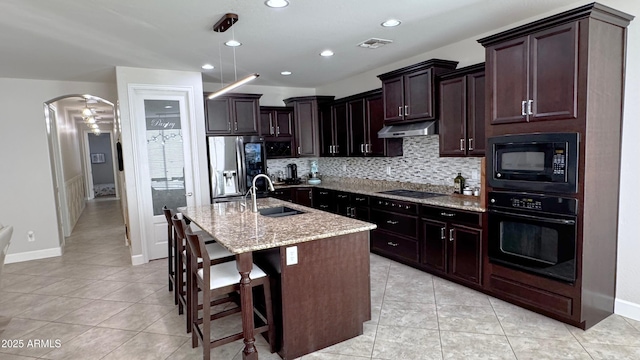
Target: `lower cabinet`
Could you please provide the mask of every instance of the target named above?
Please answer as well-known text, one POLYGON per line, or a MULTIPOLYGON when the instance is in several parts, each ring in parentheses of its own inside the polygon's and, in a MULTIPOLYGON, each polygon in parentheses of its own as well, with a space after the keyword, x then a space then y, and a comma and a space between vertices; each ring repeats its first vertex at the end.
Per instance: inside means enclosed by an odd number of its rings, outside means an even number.
POLYGON ((474 285, 480 285, 482 278, 482 230, 483 214, 425 206, 421 207, 421 241, 422 245, 421 256, 421 265, 428 271, 474 285))
POLYGON ((334 201, 336 213, 341 215, 350 217, 365 221, 370 221, 369 196, 365 195, 337 191, 334 196, 334 201))
POLYGON ((336 212, 335 208, 334 197, 334 191, 326 189, 320 188, 314 188, 313 190, 314 206, 312 207, 322 210, 330 212, 336 212))
POLYGON ((379 227, 371 232, 371 250, 375 253, 414 266, 420 265, 420 250, 418 238, 418 206, 413 203, 387 199, 377 198, 371 198, 370 203, 370 221, 376 224, 379 227))
POLYGON ((313 188, 309 187, 300 187, 296 188, 293 188, 293 201, 294 203, 309 207, 313 207, 313 188))
POLYGON ((286 201, 293 202, 292 192, 293 188, 283 188, 279 189, 276 189, 272 192, 269 193, 270 196, 278 199, 286 201))

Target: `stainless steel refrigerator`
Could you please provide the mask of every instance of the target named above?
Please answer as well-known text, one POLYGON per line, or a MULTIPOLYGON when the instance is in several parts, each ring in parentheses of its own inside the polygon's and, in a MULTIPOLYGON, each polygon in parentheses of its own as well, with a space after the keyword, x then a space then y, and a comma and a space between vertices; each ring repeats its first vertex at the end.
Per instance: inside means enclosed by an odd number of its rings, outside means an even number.
MULTIPOLYGON (((256 136, 209 136, 208 144, 209 171, 212 203, 216 202, 237 200, 246 194, 252 183, 254 177, 259 174, 266 173, 266 154, 264 138, 256 136)), ((256 182, 259 193, 266 193, 266 184, 264 178, 259 178, 256 182)))

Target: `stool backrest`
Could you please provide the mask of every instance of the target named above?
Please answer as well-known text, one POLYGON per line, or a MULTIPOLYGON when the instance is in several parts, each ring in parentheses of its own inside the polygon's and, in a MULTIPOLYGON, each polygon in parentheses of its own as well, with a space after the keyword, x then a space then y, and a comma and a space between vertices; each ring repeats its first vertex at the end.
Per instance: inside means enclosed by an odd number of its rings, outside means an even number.
POLYGON ((167 231, 167 237, 171 243, 176 237, 175 231, 172 220, 173 215, 174 215, 172 210, 170 209, 165 205, 162 209, 168 224, 167 231))
POLYGON ((6 254, 7 254, 12 234, 13 230, 13 226, 8 226, 0 228, 0 276, 1 276, 6 254))

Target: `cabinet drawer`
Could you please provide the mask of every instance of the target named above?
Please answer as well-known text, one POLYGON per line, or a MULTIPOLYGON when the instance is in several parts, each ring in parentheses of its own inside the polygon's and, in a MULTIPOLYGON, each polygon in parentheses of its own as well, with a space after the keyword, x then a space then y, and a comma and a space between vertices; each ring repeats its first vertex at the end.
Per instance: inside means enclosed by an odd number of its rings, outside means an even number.
POLYGON ((378 225, 378 228, 386 230, 398 234, 414 238, 417 238, 417 217, 415 216, 404 215, 375 209, 370 209, 370 217, 372 222, 378 225))
POLYGON ((489 290, 504 297, 518 301, 538 308, 547 311, 566 317, 571 317, 574 311, 573 306, 573 299, 541 289, 500 277, 495 275, 491 275, 489 281, 489 290))
POLYGON ((446 208, 426 206, 421 206, 421 213, 423 217, 431 219, 469 225, 477 227, 482 226, 482 213, 465 211, 446 208))
POLYGON ((381 230, 374 230, 371 234, 371 245, 372 249, 382 252, 387 255, 416 263, 419 261, 419 246, 417 241, 403 238, 381 230))
POLYGON ((352 199, 351 204, 355 206, 369 206, 369 196, 357 194, 352 194, 351 197, 352 199))

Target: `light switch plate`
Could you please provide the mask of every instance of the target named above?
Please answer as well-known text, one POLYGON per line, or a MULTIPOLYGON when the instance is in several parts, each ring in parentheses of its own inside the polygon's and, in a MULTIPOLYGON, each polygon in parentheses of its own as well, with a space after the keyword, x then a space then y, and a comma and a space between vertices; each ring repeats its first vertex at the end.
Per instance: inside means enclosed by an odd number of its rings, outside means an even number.
POLYGON ((297 246, 293 246, 291 247, 287 247, 286 250, 286 265, 294 265, 298 263, 298 257, 297 246))

